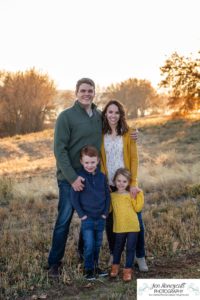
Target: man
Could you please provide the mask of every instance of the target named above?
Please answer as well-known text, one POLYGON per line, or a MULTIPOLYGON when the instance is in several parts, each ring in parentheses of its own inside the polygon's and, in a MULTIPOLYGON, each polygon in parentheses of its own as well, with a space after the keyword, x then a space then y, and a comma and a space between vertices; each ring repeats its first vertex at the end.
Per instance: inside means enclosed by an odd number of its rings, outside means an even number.
POLYGON ((70 225, 73 214, 73 209, 70 200, 70 192, 71 186, 76 191, 81 191, 84 186, 84 178, 77 175, 77 171, 81 167, 80 160, 80 150, 85 146, 89 144, 95 147, 100 151, 102 136, 102 126, 101 113, 93 103, 92 103, 95 96, 95 84, 90 78, 81 78, 76 85, 76 95, 77 99, 73 106, 61 112, 56 122, 54 140, 54 153, 56 158, 57 170, 57 176, 59 192, 58 214, 53 233, 52 246, 50 251, 48 260, 49 268, 49 276, 55 277, 59 275, 59 269, 64 253, 70 225))

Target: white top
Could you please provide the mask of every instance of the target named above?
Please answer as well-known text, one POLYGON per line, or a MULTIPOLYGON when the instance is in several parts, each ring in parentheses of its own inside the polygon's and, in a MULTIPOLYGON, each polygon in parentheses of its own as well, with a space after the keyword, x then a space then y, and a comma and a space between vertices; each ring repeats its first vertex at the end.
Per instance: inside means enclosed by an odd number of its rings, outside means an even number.
POLYGON ((109 185, 114 185, 113 180, 113 178, 117 169, 119 168, 123 168, 125 165, 124 166, 123 147, 123 140, 122 136, 118 136, 112 137, 111 135, 107 134, 105 134, 104 137, 104 145, 106 156, 106 164, 108 173, 108 177, 109 185))

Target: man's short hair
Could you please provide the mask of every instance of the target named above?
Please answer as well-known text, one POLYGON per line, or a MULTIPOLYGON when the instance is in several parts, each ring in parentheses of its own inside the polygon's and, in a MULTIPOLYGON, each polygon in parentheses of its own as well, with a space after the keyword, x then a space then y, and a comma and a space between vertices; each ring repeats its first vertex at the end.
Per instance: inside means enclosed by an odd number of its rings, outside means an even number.
POLYGON ((80 158, 81 160, 84 155, 91 157, 98 157, 99 159, 99 154, 97 149, 93 146, 88 145, 84 147, 81 149, 80 156, 80 158))
POLYGON ((90 85, 95 88, 95 84, 93 80, 89 78, 81 78, 81 79, 77 81, 76 86, 76 93, 77 93, 81 84, 85 83, 90 85))

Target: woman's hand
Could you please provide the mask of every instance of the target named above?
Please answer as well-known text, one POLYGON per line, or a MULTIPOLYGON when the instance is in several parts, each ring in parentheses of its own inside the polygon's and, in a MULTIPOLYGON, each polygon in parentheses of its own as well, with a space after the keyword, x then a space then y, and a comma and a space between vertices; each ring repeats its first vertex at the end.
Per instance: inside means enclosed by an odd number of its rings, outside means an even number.
POLYGON ((141 190, 140 188, 136 187, 130 187, 130 191, 131 197, 135 199, 137 195, 141 190))
POLYGON ((131 139, 137 141, 138 137, 138 131, 139 133, 138 129, 136 129, 133 131, 132 129, 130 133, 131 139))

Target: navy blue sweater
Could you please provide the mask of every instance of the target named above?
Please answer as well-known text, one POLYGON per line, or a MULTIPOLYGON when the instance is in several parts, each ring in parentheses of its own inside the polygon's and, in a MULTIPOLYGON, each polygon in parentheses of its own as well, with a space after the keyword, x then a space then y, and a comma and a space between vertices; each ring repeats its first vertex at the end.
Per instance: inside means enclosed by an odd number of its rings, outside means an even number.
POLYGON ((85 178, 84 185, 84 189, 79 192, 71 189, 71 202, 74 208, 77 212, 79 217, 81 218, 85 215, 94 219, 100 218, 102 214, 107 216, 109 212, 110 202, 110 194, 108 185, 107 180, 105 175, 97 169, 94 175, 90 173, 83 169, 77 174, 85 178))

